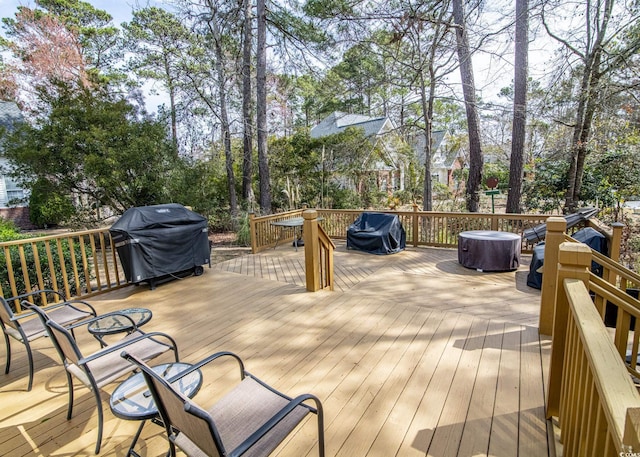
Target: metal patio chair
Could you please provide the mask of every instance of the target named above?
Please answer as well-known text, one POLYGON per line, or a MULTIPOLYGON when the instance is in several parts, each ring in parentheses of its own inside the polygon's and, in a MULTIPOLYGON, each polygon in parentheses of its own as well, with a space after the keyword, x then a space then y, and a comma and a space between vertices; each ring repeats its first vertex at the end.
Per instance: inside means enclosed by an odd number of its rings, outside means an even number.
POLYGON ((139 330, 135 330, 116 343, 107 346, 84 357, 71 331, 75 328, 87 325, 103 316, 94 317, 65 328, 36 307, 29 307, 38 313, 44 322, 48 332, 60 356, 65 369, 69 391, 69 398, 67 420, 71 419, 73 408, 73 382, 72 375, 78 379, 93 392, 97 404, 98 420, 98 434, 95 453, 98 454, 101 446, 104 420, 100 390, 106 385, 135 370, 136 366, 123 359, 119 354, 124 350, 129 351, 144 361, 149 361, 170 350, 173 351, 175 362, 179 361, 177 346, 174 339, 168 335, 160 332, 152 332, 146 333, 139 330))
POLYGON ((189 456, 269 456, 309 413, 317 414, 319 456, 324 457, 324 430, 322 405, 318 398, 309 394, 303 394, 293 399, 279 392, 245 371, 242 359, 230 352, 219 352, 211 355, 171 379, 164 379, 135 355, 123 352, 122 356, 133 363, 142 371, 170 441, 170 453, 175 456, 175 445, 189 456), (183 395, 170 384, 177 379, 223 356, 233 357, 239 364, 241 381, 228 393, 211 407, 205 410, 183 395), (305 403, 310 401, 314 402, 315 408, 305 403))
POLYGON ((39 338, 47 336, 46 328, 33 310, 17 314, 11 306, 11 302, 27 300, 37 302, 40 294, 53 295, 60 299, 60 302, 41 307, 51 318, 62 325, 68 325, 96 315, 96 311, 90 304, 80 300, 67 301, 61 292, 46 289, 33 292, 6 299, 0 296, 0 326, 4 335, 6 350, 6 359, 5 374, 9 373, 12 353, 10 343, 10 337, 23 344, 26 349, 29 366, 29 379, 27 391, 31 391, 33 383, 34 371, 33 355, 30 343, 39 338))

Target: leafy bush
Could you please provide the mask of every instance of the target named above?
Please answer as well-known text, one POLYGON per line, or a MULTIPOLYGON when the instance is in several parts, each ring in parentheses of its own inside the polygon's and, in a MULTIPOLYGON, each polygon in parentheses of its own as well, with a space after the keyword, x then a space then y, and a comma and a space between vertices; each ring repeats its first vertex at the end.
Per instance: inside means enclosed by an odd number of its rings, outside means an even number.
MULTIPOLYGON (((63 289, 63 272, 58 249, 50 249, 54 270, 52 274, 47 254, 45 242, 36 242, 36 250, 34 254, 33 243, 23 245, 24 266, 22 262, 19 246, 9 246, 9 253, 10 259, 6 259, 6 251, 2 250, 2 256, 4 261, 0 261, 0 285, 5 296, 12 295, 8 264, 12 267, 16 290, 19 295, 28 292, 25 276, 29 278, 31 289, 40 287, 35 274, 38 269, 36 262, 36 253, 42 277, 44 288, 53 289, 63 289), (52 280, 55 273, 56 283, 52 280)), ((73 253, 77 271, 81 273, 77 284, 74 275, 74 268, 71 249, 67 240, 61 240, 61 248, 64 264, 64 270, 71 290, 80 290, 86 286, 86 279, 83 274, 83 268, 80 245, 74 244, 73 253)), ((6 221, 0 221, 0 237, 2 242, 32 238, 32 235, 24 235, 20 233, 6 221)))
POLYGON ((30 221, 37 226, 45 228, 49 226, 54 226, 67 221, 75 214, 75 209, 70 197, 57 189, 51 184, 45 180, 40 179, 32 187, 29 203, 30 221))
POLYGON ((239 229, 237 233, 237 241, 239 245, 244 246, 251 246, 251 238, 249 218, 248 214, 244 214, 240 220, 240 225, 239 229))

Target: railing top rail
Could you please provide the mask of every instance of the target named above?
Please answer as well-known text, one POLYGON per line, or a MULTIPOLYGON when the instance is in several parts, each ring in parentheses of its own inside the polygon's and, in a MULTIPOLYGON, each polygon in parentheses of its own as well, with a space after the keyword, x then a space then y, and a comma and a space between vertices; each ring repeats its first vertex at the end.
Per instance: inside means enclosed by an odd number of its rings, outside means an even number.
POLYGON ((318 224, 318 232, 320 240, 326 244, 332 247, 332 249, 336 249, 336 245, 335 244, 328 235, 321 225, 318 224))
MULTIPOLYGON (((416 214, 421 215, 440 216, 459 217, 461 216, 475 218, 519 219, 528 220, 539 220, 548 218, 550 215, 508 213, 487 213, 465 212, 450 212, 428 211, 419 211, 407 210, 403 211, 391 210, 371 210, 371 212, 375 212, 388 213, 402 215, 412 215, 416 214)), ((295 210, 291 210, 274 214, 259 216, 254 216, 254 220, 259 221, 273 219, 285 216, 289 216, 303 212, 302 208, 295 210)), ((359 214, 368 210, 356 209, 316 209, 319 213, 328 214, 350 213, 359 214)))
POLYGON ((9 246, 32 243, 33 242, 40 242, 53 240, 62 238, 77 237, 99 233, 104 232, 108 232, 109 228, 103 228, 99 229, 92 229, 88 230, 67 232, 63 233, 50 235, 40 236, 35 236, 31 238, 27 238, 16 240, 0 242, 0 247, 9 246))

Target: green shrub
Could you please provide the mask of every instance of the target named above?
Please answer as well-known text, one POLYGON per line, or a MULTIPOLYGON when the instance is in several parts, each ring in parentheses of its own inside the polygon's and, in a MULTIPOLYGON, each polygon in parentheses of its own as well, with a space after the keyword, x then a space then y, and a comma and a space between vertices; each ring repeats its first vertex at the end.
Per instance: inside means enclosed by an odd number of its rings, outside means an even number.
POLYGON ((239 225, 240 223, 239 229, 237 233, 237 241, 239 245, 244 246, 251 246, 251 238, 249 218, 248 214, 244 214, 240 219, 239 225))
MULTIPOLYGON (((32 290, 40 287, 36 275, 37 269, 36 258, 34 254, 33 243, 23 245, 24 265, 21 256, 19 246, 10 246, 8 250, 16 288, 18 295, 28 292, 25 277, 25 270, 32 290)), ((64 264, 64 268, 69 286, 72 291, 80 291, 86 286, 87 280, 84 275, 80 245, 74 243, 73 256, 67 239, 60 242, 64 264), (72 259, 75 259, 75 266, 79 274, 78 283, 74 276, 74 267, 72 259)), ((51 245, 51 257, 56 280, 54 285, 53 277, 47 254, 45 242, 36 242, 36 250, 39 266, 42 276, 44 288, 64 290, 63 283, 63 271, 58 250, 55 245, 51 245)), ((5 296, 7 297, 13 294, 9 275, 8 260, 6 256, 6 250, 3 249, 1 254, 0 269, 0 285, 5 296)), ((22 235, 17 230, 10 233, 9 229, 4 228, 10 226, 3 221, 0 225, 0 235, 2 242, 24 239, 33 238, 33 235, 22 235)))
POLYGON ((61 192, 48 182, 44 180, 38 180, 32 187, 29 202, 30 219, 32 223, 39 227, 55 226, 63 222, 69 221, 76 211, 70 197, 61 192))

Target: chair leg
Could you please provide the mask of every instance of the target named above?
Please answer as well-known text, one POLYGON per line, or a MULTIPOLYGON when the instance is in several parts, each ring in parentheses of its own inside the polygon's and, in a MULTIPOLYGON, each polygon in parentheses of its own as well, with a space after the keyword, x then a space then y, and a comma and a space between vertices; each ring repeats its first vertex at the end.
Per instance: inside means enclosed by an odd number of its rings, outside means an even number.
POLYGON ((95 450, 95 454, 98 454, 100 450, 103 432, 103 412, 100 393, 99 389, 95 388, 91 390, 93 390, 95 398, 97 403, 98 423, 98 434, 96 446, 95 450))
POLYGON ((4 338, 5 338, 6 352, 6 361, 5 374, 8 374, 9 372, 11 360, 11 353, 10 342, 9 338, 7 334, 3 332, 4 338))
POLYGON ((65 370, 66 376, 67 376, 68 388, 69 397, 68 402, 67 420, 70 420, 72 416, 73 406, 74 397, 73 390, 73 381, 71 375, 68 371, 65 370))
POLYGON ((325 457, 324 429, 324 417, 323 408, 321 402, 317 399, 315 399, 317 414, 318 436, 318 443, 319 457, 325 457))
POLYGON ((29 365, 29 379, 27 391, 31 391, 32 389, 34 373, 34 364, 32 351, 29 343, 28 340, 25 340, 25 346, 27 353, 29 365))
POLYGON ((319 453, 319 457, 325 457, 325 450, 324 435, 324 431, 323 420, 321 415, 319 415, 318 418, 319 437, 318 440, 319 453))

